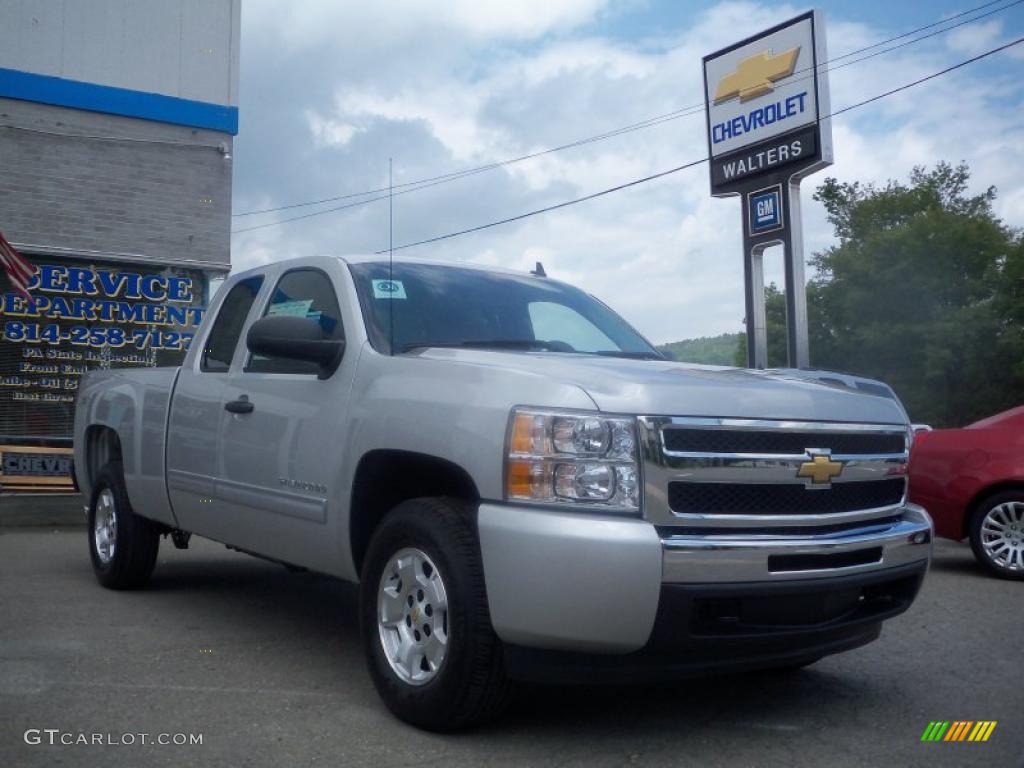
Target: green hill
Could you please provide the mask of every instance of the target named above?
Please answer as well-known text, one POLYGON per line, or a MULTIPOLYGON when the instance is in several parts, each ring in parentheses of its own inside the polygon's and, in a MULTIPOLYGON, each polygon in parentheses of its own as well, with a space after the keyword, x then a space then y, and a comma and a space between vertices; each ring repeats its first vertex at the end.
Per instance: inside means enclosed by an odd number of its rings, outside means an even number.
POLYGON ((658 349, 669 357, 681 362, 687 362, 716 365, 734 365, 738 347, 742 333, 727 333, 716 336, 691 339, 659 345, 658 349))

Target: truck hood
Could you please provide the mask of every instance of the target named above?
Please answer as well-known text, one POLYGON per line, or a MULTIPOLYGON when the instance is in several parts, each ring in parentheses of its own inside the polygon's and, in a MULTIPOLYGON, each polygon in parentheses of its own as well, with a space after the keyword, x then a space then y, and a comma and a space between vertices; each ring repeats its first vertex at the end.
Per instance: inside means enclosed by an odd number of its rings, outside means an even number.
MULTIPOLYGON (((505 369, 516 373, 557 379, 585 390, 600 411, 623 414, 799 420, 903 424, 908 421, 904 409, 888 385, 867 379, 823 371, 786 369, 756 370, 680 363, 671 361, 639 360, 579 354, 436 348, 429 348, 418 354, 425 358, 470 366, 505 369)), ((548 404, 531 402, 528 389, 523 391, 520 404, 544 406, 548 404)))

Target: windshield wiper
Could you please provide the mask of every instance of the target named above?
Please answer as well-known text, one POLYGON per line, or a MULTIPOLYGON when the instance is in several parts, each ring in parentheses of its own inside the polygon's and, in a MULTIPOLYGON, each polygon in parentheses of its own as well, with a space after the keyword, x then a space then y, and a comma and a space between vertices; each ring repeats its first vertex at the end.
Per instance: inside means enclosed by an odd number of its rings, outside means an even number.
POLYGON ((415 349, 431 347, 448 348, 488 348, 511 349, 536 349, 548 351, 571 351, 564 343, 539 340, 509 339, 505 340, 468 340, 452 342, 417 342, 405 344, 400 347, 400 352, 407 352, 415 349))
POLYGON ((599 350, 592 353, 600 356, 615 357, 643 360, 666 360, 665 356, 651 352, 637 352, 613 350, 599 350))

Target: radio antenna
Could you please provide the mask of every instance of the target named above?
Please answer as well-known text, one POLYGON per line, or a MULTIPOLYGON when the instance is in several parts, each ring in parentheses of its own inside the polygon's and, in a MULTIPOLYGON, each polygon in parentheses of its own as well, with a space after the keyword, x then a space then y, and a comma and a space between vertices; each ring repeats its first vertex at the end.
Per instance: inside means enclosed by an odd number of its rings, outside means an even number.
MULTIPOLYGON (((393 289, 393 175, 393 165, 392 158, 389 157, 388 205, 389 221, 389 283, 392 283, 389 287, 393 289)), ((389 350, 391 355, 394 356, 394 341, 395 337, 394 326, 394 297, 392 296, 389 302, 389 350)))

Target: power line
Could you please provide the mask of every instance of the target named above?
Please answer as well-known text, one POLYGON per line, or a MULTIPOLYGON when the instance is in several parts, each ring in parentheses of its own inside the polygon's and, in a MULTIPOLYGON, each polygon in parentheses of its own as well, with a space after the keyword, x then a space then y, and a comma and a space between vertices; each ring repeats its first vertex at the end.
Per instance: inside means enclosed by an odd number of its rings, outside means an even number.
MULTIPOLYGON (((993 0, 972 8, 944 18, 930 24, 922 26, 879 42, 871 44, 833 58, 829 61, 835 62, 907 37, 963 17, 1006 1, 1004 0, 993 0)), ((1004 7, 996 9, 990 13, 998 12, 1017 4, 1012 3, 1004 7)), ((968 21, 973 21, 991 14, 984 14, 968 21)))
MULTIPOLYGON (((397 185, 402 191, 388 194, 406 194, 464 178, 504 166, 591 143, 684 117, 704 113, 704 101, 696 104, 607 132, 568 143, 513 158, 459 171, 397 185)), ((1008 4, 929 34, 919 37, 824 70, 826 72, 846 67, 938 35, 1022 3, 1024 0, 1015 0, 1008 4)), ((234 230, 232 234, 242 233, 358 207, 389 198, 383 194, 378 196, 310 213, 234 230)), ((1005 0, 994 0, 958 14, 880 42, 851 51, 829 61, 837 61, 936 26, 979 11, 1005 0)), ((304 207, 388 191, 388 187, 284 206, 234 214, 236 217, 304 207)), ((808 75, 795 81, 811 79, 815 75, 808 75)), ((811 71, 812 66, 798 72, 811 71)), ((819 68, 829 64, 825 61, 819 68)))
MULTIPOLYGON (((653 174, 581 197, 485 224, 403 245, 394 246, 393 250, 401 250, 444 240, 521 220, 581 203, 682 171, 708 161, 705 157, 653 174)), ((864 100, 834 111, 821 119, 826 119, 837 116, 937 78, 975 62, 1020 44, 1024 42, 1024 36, 931 74, 864 100)), ((387 251, 376 251, 377 255, 387 251)))
MULTIPOLYGON (((694 108, 690 107, 661 115, 607 132, 517 157, 495 162, 464 170, 395 185, 395 189, 403 188, 394 195, 406 194, 471 176, 501 167, 602 140, 681 117, 681 113, 694 108)), ((389 189, 386 187, 377 189, 272 208, 233 214, 233 218, 304 207, 385 192, 389 189)), ((363 205, 388 198, 387 194, 382 195, 333 208, 233 231, 233 233, 244 232, 333 212, 363 205)))
MULTIPOLYGON (((392 193, 398 195, 432 187, 509 165, 592 143, 685 117, 703 113, 706 104, 701 102, 599 134, 505 160, 492 162, 476 167, 403 183, 393 187, 402 191, 392 193)), ((1021 4, 1024 0, 1017 0, 951 25, 950 22, 1000 4, 1006 0, 993 0, 946 18, 854 50, 818 64, 818 68, 826 72, 840 69, 944 33, 1021 4), (941 25, 948 25, 939 30, 833 67, 828 65, 941 25)), ((251 231, 348 209, 387 199, 388 186, 380 188, 280 206, 236 213, 233 218, 288 210, 372 195, 378 196, 323 210, 235 230, 233 234, 251 231)), ((810 71, 814 67, 807 67, 794 74, 810 71)), ((800 79, 810 79, 813 74, 800 79)))
POLYGON ((860 107, 934 79, 1020 44, 1024 42, 1024 37, 1020 37, 1012 41, 996 47, 944 69, 890 90, 832 112, 829 117, 836 116, 860 107))
MULTIPOLYGON (((401 250, 450 238, 513 222, 573 205, 584 202, 651 181, 706 162, 708 158, 702 158, 641 178, 637 179, 578 198, 531 211, 504 219, 463 230, 438 236, 417 242, 394 247, 394 250, 401 250)), ((377 255, 388 251, 376 251, 377 255)))

